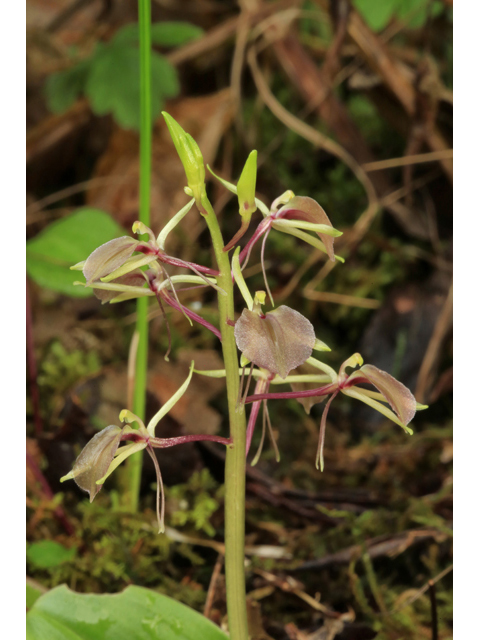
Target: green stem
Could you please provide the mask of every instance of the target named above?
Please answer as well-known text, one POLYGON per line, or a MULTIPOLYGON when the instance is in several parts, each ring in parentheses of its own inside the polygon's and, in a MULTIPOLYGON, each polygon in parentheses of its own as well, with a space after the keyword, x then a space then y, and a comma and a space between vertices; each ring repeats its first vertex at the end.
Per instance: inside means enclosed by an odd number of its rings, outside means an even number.
MULTIPOLYGON (((152 152, 151 79, 151 5, 150 0, 138 0, 139 19, 140 79, 140 173, 139 196, 139 218, 148 228, 150 225, 151 158, 152 152)), ((132 412, 145 421, 145 408, 148 350, 148 298, 138 298, 137 303, 137 317, 136 328, 139 338, 135 367, 135 381, 132 412)), ((137 511, 138 506, 143 456, 143 451, 133 455, 128 459, 124 476, 120 481, 123 486, 122 501, 125 507, 132 512, 137 511)), ((145 236, 141 239, 149 239, 145 236)))
POLYGON ((245 525, 246 422, 244 409, 237 411, 237 403, 239 383, 239 366, 233 325, 227 324, 227 320, 234 321, 234 292, 229 258, 227 253, 223 251, 224 243, 216 216, 205 193, 198 208, 205 214, 212 240, 220 275, 217 279, 218 284, 228 295, 218 295, 220 324, 226 378, 230 431, 233 444, 227 447, 225 473, 225 563, 228 623, 231 640, 247 640, 248 634, 246 603, 244 557, 245 525))

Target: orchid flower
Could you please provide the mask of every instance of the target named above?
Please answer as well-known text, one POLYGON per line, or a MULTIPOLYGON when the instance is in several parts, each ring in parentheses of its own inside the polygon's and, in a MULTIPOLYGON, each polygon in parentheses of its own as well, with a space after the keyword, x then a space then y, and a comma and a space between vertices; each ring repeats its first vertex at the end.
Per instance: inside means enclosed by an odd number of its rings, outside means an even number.
MULTIPOLYGON (((186 284, 198 286, 208 285, 223 293, 216 283, 217 271, 197 264, 168 256, 165 252, 165 242, 169 233, 188 212, 194 203, 193 199, 173 217, 156 238, 150 228, 138 221, 133 224, 133 232, 141 234, 148 234, 149 240, 145 241, 126 236, 114 239, 100 246, 84 261, 75 265, 71 269, 83 271, 86 282, 76 282, 75 284, 93 288, 94 294, 104 303, 114 303, 138 297, 155 296, 166 320, 163 302, 183 313, 190 322, 194 320, 207 328, 221 340, 221 332, 200 316, 181 304, 175 289, 175 284, 186 284), (168 265, 190 269, 195 275, 170 276, 164 267, 168 265), (147 267, 146 271, 140 270, 147 267)), ((168 322, 166 322, 170 342, 170 332, 168 322)), ((166 355, 167 361, 170 345, 166 355)))
MULTIPOLYGON (((309 320, 296 311, 286 306, 281 306, 275 310, 263 314, 262 306, 265 302, 266 292, 258 291, 253 299, 239 269, 237 248, 234 255, 233 264, 234 276, 247 304, 240 317, 236 322, 234 332, 237 346, 241 352, 238 408, 244 404, 252 378, 256 379, 255 396, 268 393, 270 385, 286 382, 312 382, 320 383, 330 379, 317 375, 298 375, 289 376, 290 372, 303 364, 311 355, 313 350, 330 350, 324 343, 316 339, 313 326, 309 320), (245 385, 245 374, 248 378, 245 385)), ((263 446, 267 426, 278 461, 279 454, 274 437, 266 400, 260 400, 252 404, 246 432, 246 455, 248 455, 260 407, 263 403, 262 435, 258 450, 251 464, 255 465, 258 460, 263 446)), ((212 377, 221 377, 225 375, 224 369, 217 371, 200 371, 196 372, 212 377)))
MULTIPOLYGON (((314 199, 303 196, 297 196, 290 190, 275 199, 270 209, 261 201, 254 197, 255 182, 251 168, 249 186, 251 191, 253 184, 253 192, 249 194, 248 199, 243 196, 245 188, 242 182, 243 172, 237 186, 217 176, 207 164, 210 172, 230 191, 238 195, 241 214, 243 201, 249 202, 249 214, 247 219, 242 218, 242 227, 223 250, 227 251, 232 248, 247 230, 251 215, 258 206, 264 217, 250 239, 240 253, 239 258, 242 270, 244 269, 249 259, 253 246, 263 237, 261 249, 261 263, 265 283, 265 287, 273 307, 273 300, 266 276, 264 256, 266 241, 272 228, 294 236, 310 244, 328 255, 329 259, 333 261, 338 260, 343 263, 343 259, 335 255, 333 250, 334 238, 343 234, 334 228, 322 207, 314 199), (318 237, 311 235, 309 231, 316 233, 318 237)), ((244 171, 248 168, 246 163, 244 171)))
MULTIPOLYGON (((330 381, 323 386, 307 390, 297 390, 290 392, 272 393, 264 392, 245 398, 246 403, 255 403, 265 400, 295 398, 299 400, 304 399, 315 399, 315 402, 321 402, 330 396, 322 414, 316 460, 316 465, 322 472, 324 467, 324 459, 323 454, 327 415, 332 402, 339 392, 361 401, 375 409, 403 428, 406 433, 413 434, 412 429, 408 426, 417 411, 428 407, 417 403, 412 393, 401 383, 387 373, 372 365, 364 365, 361 355, 357 353, 348 358, 341 366, 338 374, 331 368, 312 357, 308 358, 305 362, 323 371, 330 377, 330 381), (361 384, 372 384, 378 391, 373 391, 357 386, 361 384), (346 374, 346 369, 360 365, 359 369, 350 374, 346 374)), ((304 407, 308 413, 310 407, 304 407)))
POLYGON ((139 451, 146 449, 152 459, 155 468, 157 479, 157 486, 156 509, 159 528, 159 533, 165 530, 164 524, 165 502, 163 483, 159 465, 153 449, 170 447, 188 442, 203 441, 212 441, 227 445, 231 443, 230 439, 209 435, 190 435, 168 438, 155 438, 155 428, 162 418, 167 414, 186 392, 192 377, 194 369, 194 362, 192 361, 189 374, 185 382, 154 416, 146 427, 140 418, 128 410, 124 410, 120 413, 119 420, 127 424, 122 428, 112 424, 96 434, 84 448, 73 465, 72 471, 60 479, 61 483, 72 478, 80 488, 88 492, 92 503, 108 477, 126 458, 139 451), (131 427, 135 422, 139 428, 131 427), (126 442, 125 446, 120 447, 121 442, 126 442))
POLYGON ((206 279, 205 275, 217 276, 219 272, 195 263, 186 261, 167 255, 165 251, 165 242, 168 235, 190 210, 194 202, 193 198, 173 217, 156 238, 152 230, 139 220, 134 223, 132 229, 135 234, 148 234, 149 238, 147 241, 137 239, 127 236, 116 238, 98 247, 86 260, 70 267, 75 270, 82 270, 86 280, 86 286, 90 286, 99 281, 108 282, 144 266, 157 262, 191 270, 198 276, 205 279, 206 284, 212 284, 206 279), (132 255, 138 253, 143 255, 132 255))

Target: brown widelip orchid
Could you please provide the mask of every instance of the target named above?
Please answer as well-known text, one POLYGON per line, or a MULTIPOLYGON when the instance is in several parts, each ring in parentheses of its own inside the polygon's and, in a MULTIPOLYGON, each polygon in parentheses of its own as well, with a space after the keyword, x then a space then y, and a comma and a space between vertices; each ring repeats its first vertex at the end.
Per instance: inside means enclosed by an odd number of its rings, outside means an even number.
POLYGON ((208 167, 213 176, 218 180, 230 191, 238 196, 242 220, 242 224, 239 230, 225 248, 225 252, 230 250, 241 238, 248 228, 252 213, 258 208, 264 217, 240 253, 239 258, 242 270, 247 264, 252 250, 256 243, 263 237, 260 256, 266 291, 273 307, 273 300, 266 276, 264 256, 266 241, 272 228, 294 236, 304 241, 327 254, 329 259, 333 261, 338 260, 343 262, 343 258, 335 255, 333 246, 335 237, 340 237, 342 233, 333 227, 324 209, 312 198, 304 196, 296 196, 290 189, 274 200, 270 209, 261 201, 255 197, 256 163, 256 152, 251 153, 237 185, 232 184, 218 176, 208 167), (308 232, 315 232, 315 236, 308 232))
POLYGON ((173 396, 168 400, 146 426, 140 418, 128 410, 123 410, 120 414, 120 421, 127 423, 123 428, 113 425, 107 427, 95 435, 84 448, 78 457, 71 472, 60 479, 62 482, 73 478, 79 487, 89 493, 91 503, 102 488, 105 481, 121 463, 136 452, 146 449, 153 461, 157 477, 157 499, 156 504, 159 532, 164 532, 164 522, 165 502, 162 477, 157 459, 154 453, 154 448, 167 448, 188 442, 203 441, 212 441, 227 445, 231 443, 230 439, 209 435, 188 435, 169 438, 161 438, 155 437, 155 428, 162 418, 166 415, 185 393, 191 380, 193 373, 194 362, 192 361, 189 374, 186 380, 173 396), (132 428, 136 422, 139 428, 132 428), (122 442, 127 443, 120 448, 122 442))
POLYGON ((262 313, 260 305, 252 310, 244 309, 240 317, 235 324, 235 337, 238 348, 247 359, 259 367, 266 369, 272 374, 285 378, 291 370, 304 363, 311 355, 316 340, 313 326, 309 320, 295 310, 283 305, 272 311, 262 313))
POLYGON ((140 240, 127 236, 114 239, 98 247, 86 260, 70 268, 82 271, 86 281, 74 283, 92 288, 95 295, 104 303, 115 303, 135 298, 151 296, 156 297, 164 316, 169 338, 169 348, 166 355, 166 360, 170 351, 170 332, 164 309, 164 303, 173 308, 182 312, 190 322, 195 321, 211 331, 221 340, 221 333, 217 328, 180 302, 175 285, 184 284, 191 286, 210 286, 223 293, 216 283, 215 277, 219 273, 212 269, 167 255, 165 251, 165 241, 171 231, 190 210, 194 202, 193 199, 173 217, 156 239, 153 231, 140 222, 134 222, 133 231, 139 234, 148 234, 148 241, 140 240), (194 275, 181 275, 169 276, 165 265, 184 268, 193 271, 194 275))
MULTIPOLYGON (((258 461, 268 429, 277 460, 279 456, 267 405, 268 401, 280 399, 297 399, 308 414, 314 404, 323 403, 315 465, 323 471, 326 423, 331 404, 340 392, 371 406, 411 434, 410 424, 417 411, 422 408, 408 389, 389 374, 366 363, 357 352, 346 360, 337 371, 313 356, 313 351, 331 351, 316 335, 314 327, 308 318, 285 304, 266 312, 263 308, 267 295, 274 306, 265 268, 265 251, 267 239, 272 230, 289 234, 323 252, 330 261, 344 261, 334 253, 334 240, 342 233, 334 228, 326 212, 316 200, 286 191, 268 207, 255 196, 257 153, 252 151, 246 161, 237 186, 218 178, 226 188, 237 195, 239 217, 234 236, 225 244, 221 221, 208 197, 203 156, 198 144, 172 117, 164 113, 165 120, 185 171, 187 186, 183 189, 191 199, 168 223, 157 237, 142 221, 133 224, 133 232, 140 236, 116 238, 99 247, 85 261, 72 268, 83 271, 85 282, 77 283, 91 288, 102 303, 114 303, 134 298, 154 297, 165 317, 164 305, 168 305, 209 329, 222 341, 223 369, 195 371, 193 361, 187 379, 149 422, 144 425, 148 340, 148 300, 139 302, 136 340, 139 345, 136 356, 132 347, 130 361, 135 361, 135 414, 128 410, 121 411, 119 425, 110 425, 95 435, 79 455, 71 471, 60 480, 73 479, 93 500, 114 470, 133 454, 146 450, 153 460, 157 479, 156 508, 159 530, 164 531, 165 505, 162 476, 154 449, 203 440, 216 442, 226 446, 225 467, 225 572, 229 635, 232 640, 246 640, 249 635, 245 594, 245 466, 259 414, 263 408, 262 431, 258 450, 251 464, 258 461), (156 426, 185 393, 194 373, 225 380, 230 438, 207 435, 187 435, 170 438, 156 437, 156 426), (195 205, 209 235, 218 270, 170 256, 165 249, 168 235, 195 205), (218 293, 218 328, 212 325, 181 303, 179 296, 181 290, 210 286, 218 293), (260 241, 261 266, 266 288, 252 296, 243 276, 253 248, 260 241), (258 208, 263 218, 242 248, 237 245, 247 231, 258 208), (246 302, 240 314, 236 313, 236 286, 246 302), (271 392, 275 385, 291 385, 292 391, 271 392), (171 268, 186 269, 185 275, 170 274, 171 268), (252 404, 247 422, 246 403, 252 404), (253 379, 255 383, 254 393, 248 391, 253 379)), ((128 475, 129 496, 138 501, 140 465, 131 465, 128 475)), ((146 179, 139 190, 146 213, 150 205, 146 179)), ((146 153, 142 153, 146 177, 151 173, 146 153)))
MULTIPOLYGON (((242 360, 245 364, 243 369, 240 390, 240 401, 243 394, 243 383, 246 364, 257 365, 260 374, 256 381, 255 394, 267 393, 271 381, 276 377, 286 379, 291 370, 303 364, 311 355, 316 343, 314 328, 308 319, 295 310, 283 305, 272 311, 263 313, 262 306, 265 302, 265 291, 256 292, 254 300, 247 296, 247 300, 250 308, 244 309, 240 317, 236 322, 234 331, 237 346, 242 354, 242 360)), ((251 464, 255 464, 261 452, 267 427, 278 460, 279 455, 274 438, 266 401, 253 402, 247 427, 246 440, 246 453, 248 454, 261 403, 263 406, 262 436, 258 451, 251 464)), ((250 366, 245 392, 246 396, 253 374, 253 366, 250 366)), ((235 271, 238 283, 246 286, 238 271, 238 264, 236 264, 235 271)), ((239 257, 237 251, 235 258, 239 257)))
MULTIPOLYGON (((341 365, 338 374, 332 369, 314 358, 308 358, 307 363, 325 372, 330 378, 330 382, 322 386, 311 389, 288 392, 255 394, 246 398, 245 403, 274 399, 282 399, 295 398, 299 400, 310 399, 309 405, 304 408, 308 412, 313 404, 324 401, 330 395, 323 411, 320 426, 320 430, 316 461, 316 466, 323 471, 324 465, 324 459, 323 455, 327 415, 332 402, 339 392, 361 401, 375 409, 403 428, 406 433, 413 434, 413 430, 408 425, 415 415, 416 411, 427 407, 416 402, 415 398, 409 389, 389 374, 372 365, 363 365, 363 358, 357 352, 348 359, 341 365), (374 391, 357 386, 361 384, 371 384, 378 390, 374 391), (346 369, 360 365, 359 369, 350 374, 346 374, 346 369)), ((286 382, 294 382, 287 378, 286 382)))

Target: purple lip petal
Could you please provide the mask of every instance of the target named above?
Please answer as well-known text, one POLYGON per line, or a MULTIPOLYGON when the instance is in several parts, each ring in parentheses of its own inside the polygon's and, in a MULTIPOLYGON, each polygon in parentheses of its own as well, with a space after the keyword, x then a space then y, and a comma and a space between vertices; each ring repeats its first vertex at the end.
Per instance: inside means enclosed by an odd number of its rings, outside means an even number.
POLYGON ((221 332, 217 328, 197 314, 186 307, 184 305, 178 304, 176 300, 164 291, 162 291, 161 294, 162 298, 172 307, 177 310, 181 311, 187 315, 191 319, 208 329, 213 333, 222 341, 221 332))
MULTIPOLYGON (((321 206, 314 199, 304 196, 296 196, 281 208, 275 216, 277 219, 300 220, 317 224, 332 225, 327 215, 321 206)), ((334 238, 325 234, 317 233, 324 244, 327 251, 328 256, 331 261, 335 261, 334 250, 334 238)))
POLYGON ((338 389, 337 383, 333 383, 325 386, 314 389, 302 391, 268 393, 257 394, 247 397, 245 401, 245 404, 260 401, 258 400, 305 398, 329 395, 338 389))
POLYGON ((296 311, 283 305, 261 317, 257 312, 245 309, 235 325, 235 337, 238 348, 250 361, 272 373, 284 378, 288 375, 289 371, 302 364, 311 356, 313 347, 315 343, 315 334, 313 326, 309 320, 296 311))
POLYGON ((360 383, 366 383, 374 385, 389 404, 404 425, 407 425, 413 418, 416 412, 416 402, 415 398, 409 389, 389 374, 372 365, 367 365, 362 366, 358 371, 352 373, 347 380, 347 385, 350 386, 360 383))

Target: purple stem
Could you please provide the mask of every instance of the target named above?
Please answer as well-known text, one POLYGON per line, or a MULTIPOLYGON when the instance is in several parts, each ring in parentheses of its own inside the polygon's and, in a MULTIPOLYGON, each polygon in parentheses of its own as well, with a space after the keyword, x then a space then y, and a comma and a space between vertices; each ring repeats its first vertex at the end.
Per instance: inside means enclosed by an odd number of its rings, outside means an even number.
MULTIPOLYGON (((54 495, 45 477, 31 454, 27 450, 26 455, 27 463, 31 470, 35 478, 41 486, 43 492, 48 499, 53 500, 54 495)), ((67 533, 74 536, 75 530, 71 523, 68 520, 65 513, 61 507, 57 506, 54 511, 54 514, 62 525, 67 533)))
POLYGON ((40 411, 40 400, 37 382, 37 369, 34 348, 33 325, 32 314, 29 290, 28 277, 26 283, 26 337, 27 357, 30 391, 32 401, 34 418, 35 434, 37 438, 42 436, 43 428, 40 411))
POLYGON ((304 398, 328 395, 338 389, 338 383, 333 383, 323 387, 302 391, 283 392, 271 393, 262 393, 253 395, 246 398, 245 403, 257 402, 261 400, 278 399, 304 398))
POLYGON ((166 302, 175 309, 183 312, 190 318, 203 326, 208 329, 213 333, 221 340, 221 334, 219 330, 210 323, 197 314, 186 307, 180 304, 173 298, 164 291, 162 291, 161 295, 166 302))

